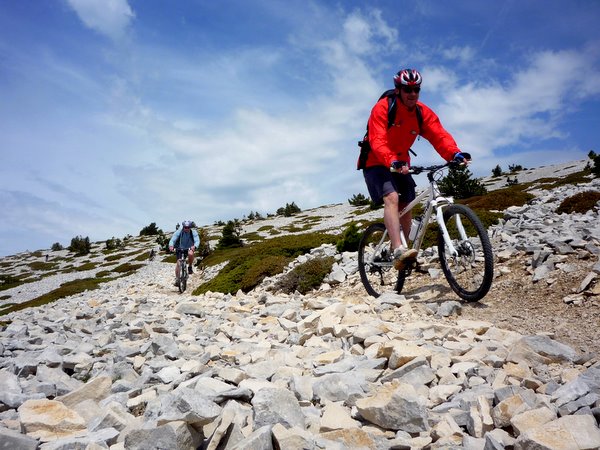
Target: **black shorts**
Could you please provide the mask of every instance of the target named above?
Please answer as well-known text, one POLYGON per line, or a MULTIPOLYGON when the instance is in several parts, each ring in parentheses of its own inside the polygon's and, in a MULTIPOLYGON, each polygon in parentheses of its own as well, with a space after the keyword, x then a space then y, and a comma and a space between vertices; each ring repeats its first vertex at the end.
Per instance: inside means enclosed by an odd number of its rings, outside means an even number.
POLYGON ((415 190, 416 184, 410 174, 401 174, 394 172, 390 172, 389 168, 382 166, 374 166, 363 169, 363 173, 370 197, 375 204, 379 205, 383 203, 383 197, 388 194, 395 191, 399 194, 399 202, 408 203, 416 198, 416 194, 415 190))

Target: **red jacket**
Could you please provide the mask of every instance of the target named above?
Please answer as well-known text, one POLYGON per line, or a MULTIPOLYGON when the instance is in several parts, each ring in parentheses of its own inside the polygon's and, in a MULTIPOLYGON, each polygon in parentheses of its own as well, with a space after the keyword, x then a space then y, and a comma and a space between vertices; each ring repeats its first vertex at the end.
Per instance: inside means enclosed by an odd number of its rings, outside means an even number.
POLYGON ((410 164, 410 157, 409 150, 419 134, 429 141, 442 158, 448 161, 452 160, 455 153, 460 151, 451 135, 442 126, 437 115, 425 104, 418 102, 421 108, 423 121, 420 134, 419 126, 415 110, 411 111, 398 99, 397 109, 394 124, 388 130, 388 98, 383 98, 376 103, 372 110, 368 123, 368 140, 371 147, 365 167, 381 165, 389 168, 392 161, 404 161, 410 164))

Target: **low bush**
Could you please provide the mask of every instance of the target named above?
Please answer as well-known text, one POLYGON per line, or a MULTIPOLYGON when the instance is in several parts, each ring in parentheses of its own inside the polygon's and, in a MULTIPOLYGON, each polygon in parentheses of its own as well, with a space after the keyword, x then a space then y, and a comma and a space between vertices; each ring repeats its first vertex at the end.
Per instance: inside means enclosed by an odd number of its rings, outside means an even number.
POLYGON ((97 266, 97 264, 92 262, 87 262, 75 267, 75 270, 80 272, 83 271, 92 270, 96 268, 97 266))
POLYGON ((336 248, 338 252, 343 252, 345 251, 354 252, 358 250, 358 246, 362 235, 356 223, 352 221, 347 227, 344 231, 341 237, 336 244, 336 248))
POLYGON ((83 278, 64 283, 60 287, 41 296, 31 300, 17 304, 5 305, 5 307, 0 308, 0 316, 14 311, 18 311, 26 308, 39 306, 50 303, 62 298, 81 293, 87 290, 93 290, 98 288, 100 283, 110 281, 110 278, 83 278))
POLYGON ((120 249, 124 247, 124 242, 117 238, 113 237, 112 238, 107 240, 105 244, 107 250, 113 250, 120 249))
POLYGON ((270 255, 257 262, 248 268, 243 275, 240 282, 240 287, 244 292, 248 292, 260 284, 266 277, 273 276, 282 272, 292 258, 279 255, 270 255))
POLYGON ((193 291, 193 295, 200 295, 209 291, 227 293, 234 293, 241 289, 247 292, 259 283, 259 279, 279 273, 283 270, 284 264, 279 272, 275 272, 276 268, 280 266, 279 261, 284 261, 276 258, 271 258, 267 264, 262 261, 270 257, 283 257, 289 261, 325 243, 334 243, 339 239, 335 236, 323 233, 309 233, 305 234, 281 236, 250 244, 244 247, 225 249, 213 253, 203 261, 206 266, 215 265, 225 261, 229 261, 216 277, 201 285, 193 291))
POLYGON ((321 285, 325 277, 330 273, 335 260, 333 257, 323 257, 321 258, 315 258, 297 266, 279 279, 276 284, 275 289, 289 294, 297 291, 303 294, 307 293, 321 285))
POLYGON ((139 236, 150 236, 162 234, 162 230, 158 228, 155 222, 153 222, 146 226, 139 232, 139 236))
POLYGON ((521 206, 527 203, 536 197, 534 195, 524 191, 523 187, 517 186, 511 186, 503 189, 491 191, 484 195, 475 196, 460 201, 460 203, 464 204, 477 211, 484 210, 503 210, 511 206, 521 206))
POLYGON ((21 278, 10 275, 0 275, 0 290, 5 290, 13 288, 25 283, 25 281, 21 278))
POLYGON ((144 264, 132 264, 128 262, 120 265, 111 270, 113 271, 111 272, 122 273, 131 273, 136 271, 142 267, 144 267, 144 264))
POLYGON ((353 206, 362 206, 369 205, 370 201, 370 199, 365 196, 361 193, 357 194, 354 194, 352 198, 348 199, 348 203, 353 206))
POLYGON ((59 265, 55 262, 44 262, 37 261, 30 263, 29 266, 32 270, 41 271, 47 271, 57 269, 55 268, 59 265))
POLYGON ((79 256, 88 254, 91 249, 91 243, 88 237, 77 236, 71 239, 71 244, 68 249, 72 252, 79 256))
POLYGON ((600 201, 600 192, 596 191, 585 191, 564 199, 556 210, 557 214, 565 213, 569 214, 576 213, 584 214, 594 208, 600 201))

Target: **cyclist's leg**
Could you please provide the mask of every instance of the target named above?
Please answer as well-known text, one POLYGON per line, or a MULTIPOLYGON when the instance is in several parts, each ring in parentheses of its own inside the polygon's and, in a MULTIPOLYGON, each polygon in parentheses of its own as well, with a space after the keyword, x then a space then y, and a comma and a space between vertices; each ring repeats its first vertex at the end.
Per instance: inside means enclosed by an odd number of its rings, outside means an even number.
POLYGON ((398 197, 395 185, 389 169, 383 166, 376 166, 363 169, 363 175, 370 195, 372 200, 375 204, 384 204, 384 223, 389 235, 392 246, 396 248, 400 246, 399 221, 398 212, 398 197))
POLYGON ((398 199, 398 195, 395 191, 387 194, 383 197, 384 205, 384 214, 383 219, 391 241, 392 249, 399 248, 401 245, 400 230, 400 221, 398 213, 399 206, 398 199))
POLYGON ((179 280, 180 276, 180 250, 176 250, 176 259, 177 257, 175 271, 176 279, 179 280))
MULTIPOLYGON (((398 212, 405 208, 416 196, 416 192, 415 190, 416 184, 411 174, 392 174, 395 186, 399 196, 398 205, 398 212)), ((409 235, 412 222, 412 213, 410 211, 401 217, 399 223, 402 228, 406 242, 409 243, 409 235)))

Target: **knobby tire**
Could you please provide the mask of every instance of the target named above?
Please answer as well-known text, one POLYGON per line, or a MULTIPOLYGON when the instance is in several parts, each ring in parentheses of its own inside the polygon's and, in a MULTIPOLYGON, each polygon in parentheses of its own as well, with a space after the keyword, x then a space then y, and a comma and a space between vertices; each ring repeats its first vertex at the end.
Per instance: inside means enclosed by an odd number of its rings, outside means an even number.
POLYGON ((368 294, 374 297, 378 297, 385 292, 389 292, 400 293, 403 287, 405 278, 404 273, 398 271, 393 267, 392 262, 391 248, 389 236, 378 246, 385 232, 385 227, 383 223, 376 223, 370 225, 364 232, 359 243, 358 254, 358 266, 361 280, 368 294), (371 262, 372 256, 379 249, 378 254, 374 256, 380 261, 371 262))
POLYGON ((454 257, 448 253, 441 230, 438 231, 438 252, 442 270, 452 290, 461 298, 469 302, 474 302, 483 298, 490 289, 493 278, 493 252, 487 231, 478 217, 471 209, 466 206, 458 204, 453 204, 444 208, 443 219, 453 244, 458 252, 458 257, 454 257), (459 216, 469 238, 465 240, 460 239, 457 227, 457 218, 459 216))
POLYGON ((185 262, 185 260, 180 260, 178 263, 180 267, 179 266, 180 271, 179 286, 179 292, 182 293, 186 290, 188 274, 187 269, 185 262))

